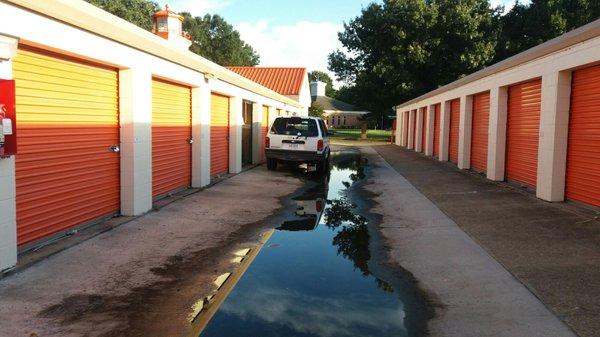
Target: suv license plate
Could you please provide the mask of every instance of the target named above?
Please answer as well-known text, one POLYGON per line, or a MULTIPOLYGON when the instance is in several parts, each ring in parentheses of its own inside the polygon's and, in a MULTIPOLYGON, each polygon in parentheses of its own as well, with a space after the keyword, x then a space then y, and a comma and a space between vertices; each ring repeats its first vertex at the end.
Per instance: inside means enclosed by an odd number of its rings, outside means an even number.
POLYGON ((289 148, 292 149, 297 149, 299 148, 299 144, 289 144, 289 148))

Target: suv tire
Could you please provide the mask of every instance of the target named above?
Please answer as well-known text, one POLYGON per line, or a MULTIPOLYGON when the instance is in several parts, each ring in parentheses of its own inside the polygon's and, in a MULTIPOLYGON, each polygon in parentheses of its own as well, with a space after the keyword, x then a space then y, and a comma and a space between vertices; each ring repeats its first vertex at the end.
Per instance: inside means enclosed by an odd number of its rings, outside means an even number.
POLYGON ((273 171, 277 169, 277 161, 276 159, 268 158, 267 161, 267 166, 268 170, 269 170, 273 171))
POLYGON ((316 165, 316 171, 319 173, 323 173, 327 171, 329 167, 329 158, 326 158, 322 160, 317 162, 316 165))

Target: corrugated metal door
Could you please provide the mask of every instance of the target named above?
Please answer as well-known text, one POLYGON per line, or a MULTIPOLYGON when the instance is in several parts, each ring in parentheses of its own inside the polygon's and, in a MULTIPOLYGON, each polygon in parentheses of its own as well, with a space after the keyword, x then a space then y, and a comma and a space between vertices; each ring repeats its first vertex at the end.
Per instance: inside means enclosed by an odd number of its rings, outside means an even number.
POLYGON ((460 107, 460 99, 455 99, 451 101, 450 120, 449 143, 449 160, 454 163, 458 163, 458 155, 459 133, 460 107))
POLYGON ((262 116, 261 131, 261 155, 262 161, 266 160, 265 148, 266 138, 268 133, 269 115, 269 107, 265 106, 263 106, 262 116))
POLYGON ((425 152, 426 142, 426 129, 428 116, 427 115, 427 109, 425 108, 421 108, 421 113, 422 117, 421 122, 422 120, 421 131, 422 129, 421 138, 421 152, 423 153, 425 152))
POLYGON ((228 97, 212 93, 211 96, 211 176, 229 173, 229 116, 230 106, 228 97))
POLYGON ((441 108, 441 104, 439 103, 435 105, 434 112, 434 125, 433 146, 433 153, 434 157, 439 158, 440 142, 439 143, 440 137, 440 128, 441 108))
POLYGON ((191 88, 159 80, 153 78, 152 85, 152 194, 154 198, 173 191, 189 187, 191 183, 191 147, 190 140, 192 136, 191 123, 191 88))
POLYGON ((574 200, 600 207, 600 66, 573 71, 568 143, 567 167, 565 197, 574 200))
POLYGON ((17 239, 19 246, 87 222, 118 213, 120 208, 120 155, 110 150, 112 145, 119 145, 118 78, 115 70, 37 50, 19 50, 13 64, 14 77, 16 81, 16 103, 19 152, 16 158, 17 239))
POLYGON ((509 87, 508 94, 508 107, 507 130, 506 153, 506 179, 517 182, 532 188, 536 188, 537 174, 537 165, 541 100, 541 80, 535 80, 509 87))
POLYGON ((487 168, 488 140, 489 117, 490 101, 490 93, 488 92, 473 95, 472 131, 471 136, 471 154, 470 165, 473 170, 481 172, 486 172, 487 168))

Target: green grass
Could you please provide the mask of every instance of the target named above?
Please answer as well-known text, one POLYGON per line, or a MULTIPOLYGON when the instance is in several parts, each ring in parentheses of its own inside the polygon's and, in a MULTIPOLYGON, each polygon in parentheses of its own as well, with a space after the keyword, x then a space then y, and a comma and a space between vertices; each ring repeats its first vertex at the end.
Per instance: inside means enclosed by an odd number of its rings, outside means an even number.
MULTIPOLYGON (((331 129, 335 134, 330 138, 349 139, 359 139, 361 134, 361 129, 331 129)), ((374 140, 382 140, 380 141, 388 140, 392 132, 388 130, 367 130, 367 139, 374 140)))

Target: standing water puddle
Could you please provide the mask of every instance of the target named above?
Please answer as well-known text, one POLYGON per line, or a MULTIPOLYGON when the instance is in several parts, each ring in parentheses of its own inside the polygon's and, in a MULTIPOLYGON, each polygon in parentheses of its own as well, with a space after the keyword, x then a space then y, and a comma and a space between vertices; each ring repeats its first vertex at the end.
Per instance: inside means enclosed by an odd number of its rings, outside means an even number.
POLYGON ((296 200, 299 208, 280 227, 275 230, 236 284, 217 310, 209 314, 202 325, 206 325, 200 336, 238 337, 311 336, 327 337, 366 336, 420 336, 423 324, 415 324, 415 314, 411 312, 411 303, 415 302, 413 289, 401 289, 373 276, 370 270, 371 251, 369 245, 371 238, 367 217, 357 213, 357 208, 346 194, 347 190, 364 176, 359 153, 351 151, 332 153, 332 167, 329 181, 321 184, 296 200))

